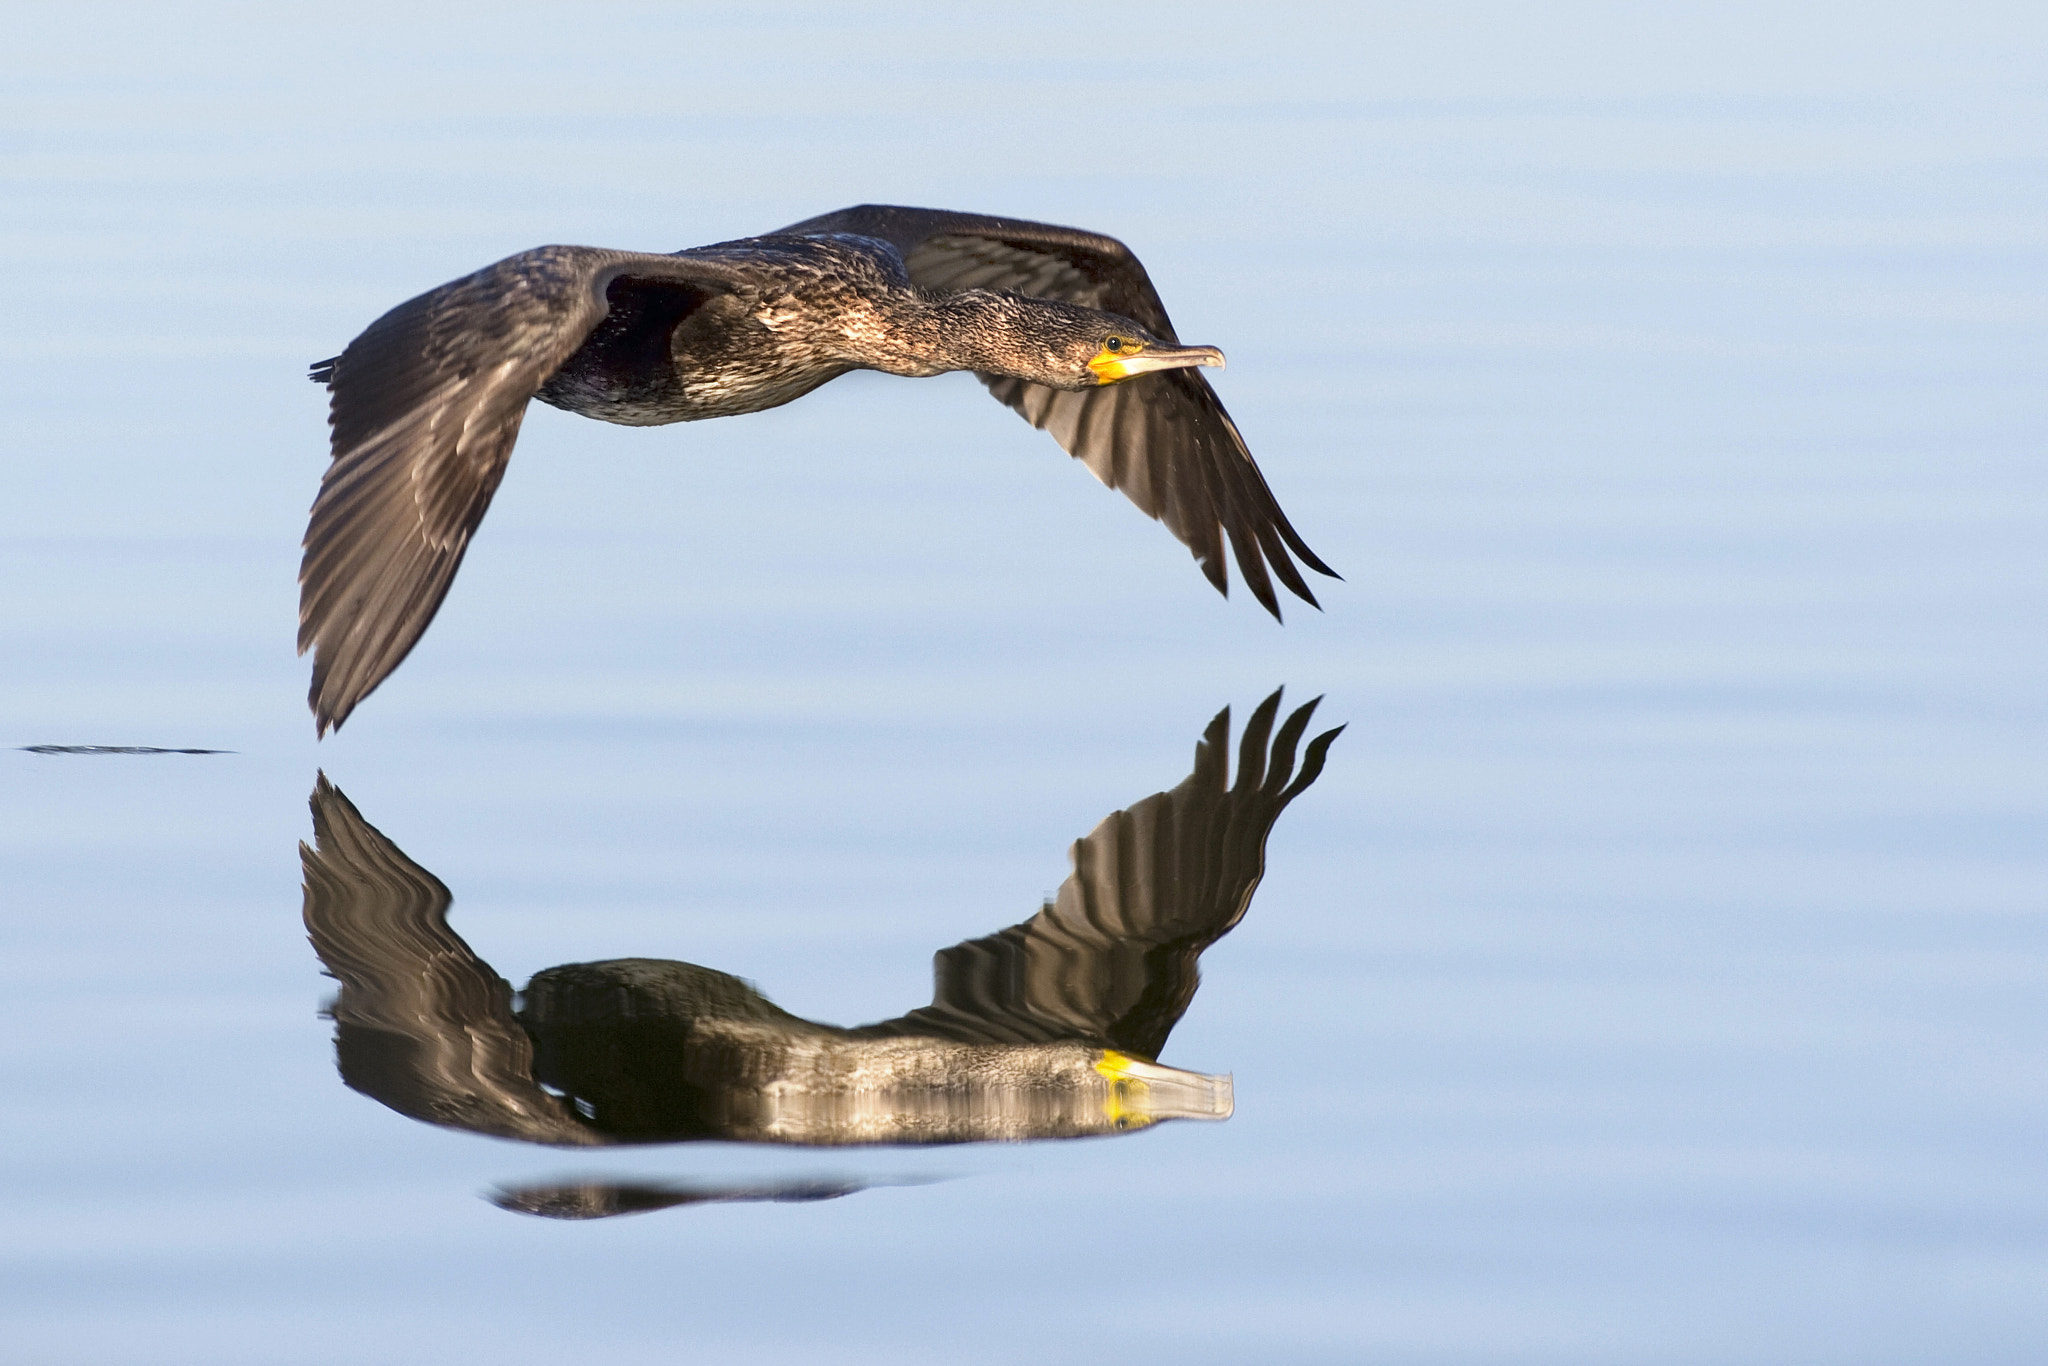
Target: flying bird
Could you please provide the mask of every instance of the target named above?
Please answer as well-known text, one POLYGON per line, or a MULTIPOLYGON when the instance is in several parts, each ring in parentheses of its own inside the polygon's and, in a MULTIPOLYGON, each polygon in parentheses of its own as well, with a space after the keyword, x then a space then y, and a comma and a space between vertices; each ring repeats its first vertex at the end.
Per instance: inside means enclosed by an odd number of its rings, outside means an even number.
POLYGON ((1227 593, 1225 538, 1251 592, 1278 618, 1272 575, 1312 606, 1316 601, 1293 559, 1335 578, 1290 524, 1199 367, 1225 364, 1216 347, 1181 345, 1144 267, 1121 241, 1079 229, 939 210, 869 205, 816 217, 770 234, 665 254, 550 245, 519 253, 394 307, 309 377, 330 389, 331 460, 312 510, 302 558, 299 653, 314 652, 310 702, 320 735, 336 726, 403 661, 434 616, 501 479, 529 399, 621 425, 655 425, 756 412, 786 403, 855 368, 919 378, 962 369, 1186 543, 1212 585, 1227 593))

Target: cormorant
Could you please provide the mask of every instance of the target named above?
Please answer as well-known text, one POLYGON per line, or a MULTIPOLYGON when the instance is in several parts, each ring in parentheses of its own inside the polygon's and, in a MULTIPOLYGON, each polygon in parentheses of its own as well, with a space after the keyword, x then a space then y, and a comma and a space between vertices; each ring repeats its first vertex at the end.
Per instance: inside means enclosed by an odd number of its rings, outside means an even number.
MULTIPOLYGON (((541 1144, 580 1147, 704 1140, 821 1146, 1046 1139, 1126 1132, 1171 1118, 1225 1119, 1232 1111, 1231 1079, 1161 1066, 1156 1060, 1199 986, 1198 956, 1244 917, 1263 874, 1266 839, 1284 809, 1317 779, 1340 727, 1307 739, 1314 701, 1280 721, 1277 691, 1256 709, 1243 731, 1232 781, 1228 709, 1208 724, 1186 779, 1108 816, 1072 847, 1073 873, 1032 918, 936 954, 932 1002, 890 1020, 846 1029, 786 1013, 741 978, 686 962, 629 958, 545 968, 518 994, 449 927, 450 890, 376 829, 322 775, 311 798, 316 847, 303 846, 304 920, 315 951, 341 987, 329 1009, 343 1082, 398 1112, 429 1123, 541 1144)), ((602 1213, 605 1200, 582 1190, 570 1203, 602 1213)))
POLYGON ((868 205, 816 217, 769 234, 662 255, 554 245, 522 252, 394 307, 310 376, 331 388, 332 461, 312 509, 302 565, 299 650, 315 652, 309 701, 321 734, 338 725, 406 656, 435 614, 501 479, 529 398, 621 425, 655 425, 758 411, 784 404, 855 368, 919 377, 963 369, 1186 543, 1216 588, 1227 593, 1224 536, 1254 596, 1279 617, 1267 566, 1296 596, 1316 604, 1289 552, 1315 571, 1335 577, 1289 524, 1219 400, 1193 367, 1224 365, 1219 349, 1181 345, 1144 267, 1121 241, 1079 229, 937 210, 868 205))

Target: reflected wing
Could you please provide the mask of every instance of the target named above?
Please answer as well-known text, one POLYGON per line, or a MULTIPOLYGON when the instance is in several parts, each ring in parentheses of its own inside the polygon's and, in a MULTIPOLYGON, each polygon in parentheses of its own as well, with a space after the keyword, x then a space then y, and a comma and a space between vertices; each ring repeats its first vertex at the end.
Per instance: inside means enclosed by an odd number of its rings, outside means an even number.
POLYGON ((1307 745, 1296 773, 1296 753, 1317 704, 1303 705, 1273 734, 1280 698, 1278 691, 1257 707, 1241 739, 1237 782, 1228 785, 1229 711, 1215 717, 1197 748, 1193 771, 1180 785, 1113 814, 1073 846, 1074 872, 1034 918, 1000 932, 943 951, 936 956, 934 1004, 900 1018, 853 1032, 874 1035, 933 1035, 965 1042, 1020 1043, 1079 1040, 1154 1059, 1196 991, 1198 954, 1240 921, 1263 874, 1265 840, 1282 810, 1320 775, 1328 748, 1342 727, 1321 734, 1307 745))
POLYGON ((317 849, 301 845, 307 930, 320 960, 342 986, 331 1012, 337 1026, 337 1064, 345 1084, 402 1114, 434 1124, 540 1143, 586 1145, 603 1142, 532 1081, 532 1044, 512 1015, 511 989, 445 923, 451 897, 446 887, 378 832, 322 774, 311 799, 317 849))
POLYGON ((302 564, 299 651, 315 651, 310 701, 321 734, 347 716, 406 656, 437 611, 503 474, 528 401, 543 382, 579 348, 607 311, 607 293, 618 280, 701 285, 729 280, 732 268, 696 259, 556 246, 521 253, 399 305, 369 326, 341 355, 314 367, 313 378, 329 383, 333 457, 312 510, 302 564))
MULTIPOLYGON (((1228 590, 1224 535, 1252 593, 1277 618, 1280 614, 1267 565, 1296 596, 1316 604, 1289 552, 1320 574, 1337 577, 1305 544, 1278 505, 1231 419, 1200 372, 1182 368, 1084 392, 1065 392, 998 375, 979 376, 996 397, 1052 436, 1108 486, 1119 490, 1187 545, 1219 592, 1228 590)), ((867 204, 782 228, 783 234, 852 233, 890 241, 902 254, 914 283, 930 288, 987 288, 1063 300, 1127 316, 1166 340, 1179 340, 1143 266, 1124 244, 1112 238, 1067 227, 934 210, 867 204)))

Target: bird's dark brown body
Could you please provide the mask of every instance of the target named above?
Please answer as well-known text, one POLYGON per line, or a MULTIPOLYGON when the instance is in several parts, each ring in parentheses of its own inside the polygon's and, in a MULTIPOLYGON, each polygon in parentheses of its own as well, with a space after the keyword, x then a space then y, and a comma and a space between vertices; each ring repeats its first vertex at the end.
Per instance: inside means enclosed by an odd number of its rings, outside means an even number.
POLYGON ((656 425, 755 412, 786 403, 855 368, 919 377, 964 369, 1187 543, 1216 587, 1225 589, 1224 537, 1255 596, 1278 616, 1268 570, 1305 601, 1315 602, 1291 557, 1329 574, 1285 519, 1222 405, 1192 367, 1223 363, 1219 350, 1180 345, 1145 270, 1119 241, 1076 229, 932 210, 863 205, 763 236, 662 255, 557 246, 523 252, 395 307, 312 376, 330 385, 333 460, 313 509, 302 572, 300 649, 316 653, 311 701, 321 731, 338 724, 401 661, 434 616, 496 488, 530 398, 620 425, 656 425))

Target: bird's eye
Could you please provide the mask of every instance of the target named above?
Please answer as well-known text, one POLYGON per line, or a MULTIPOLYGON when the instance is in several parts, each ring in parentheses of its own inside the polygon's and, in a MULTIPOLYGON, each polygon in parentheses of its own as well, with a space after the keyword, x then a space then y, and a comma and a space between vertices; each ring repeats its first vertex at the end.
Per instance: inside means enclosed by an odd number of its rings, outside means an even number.
POLYGON ((1107 350, 1114 352, 1122 350, 1126 344, 1122 337, 1112 336, 1107 339, 1105 345, 1107 350))

